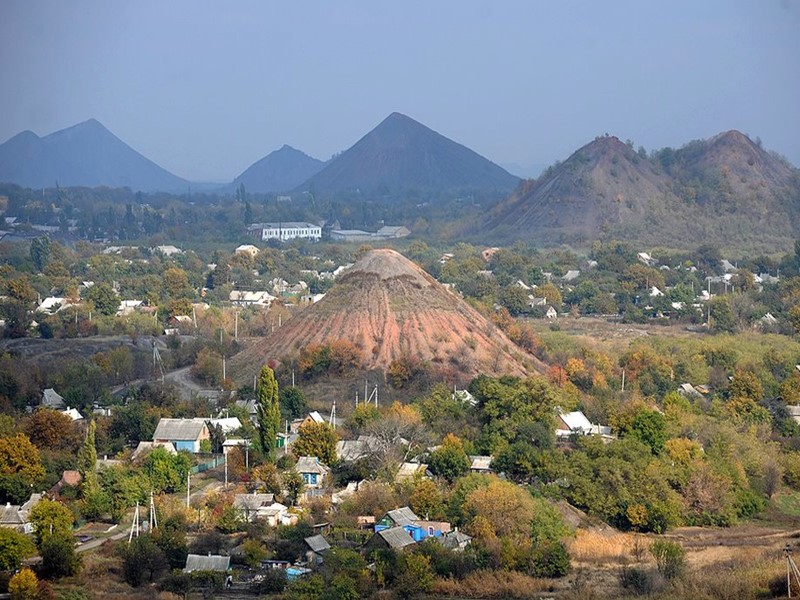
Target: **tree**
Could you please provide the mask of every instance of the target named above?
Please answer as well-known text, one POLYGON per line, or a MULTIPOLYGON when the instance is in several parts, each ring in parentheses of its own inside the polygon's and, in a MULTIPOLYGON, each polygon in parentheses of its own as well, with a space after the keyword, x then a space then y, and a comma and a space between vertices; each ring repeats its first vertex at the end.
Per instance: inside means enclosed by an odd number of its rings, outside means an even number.
POLYGON ((63 533, 71 536, 72 526, 74 521, 74 517, 71 511, 63 504, 59 502, 44 498, 35 505, 31 511, 29 518, 33 526, 35 539, 38 547, 47 536, 63 533))
POLYGON ((81 557, 75 552, 75 542, 71 532, 58 531, 46 536, 39 545, 39 553, 42 559, 41 572, 48 577, 57 578, 75 575, 81 568, 81 557))
POLYGON ((134 538, 130 544, 126 542, 119 542, 118 549, 123 561, 123 576, 126 582, 133 587, 137 587, 146 581, 151 582, 158 578, 168 567, 167 559, 164 553, 156 544, 150 536, 145 534, 134 538))
POLYGON ((307 409, 307 405, 305 396, 301 389, 294 387, 287 387, 280 390, 279 394, 280 404, 283 410, 289 418, 297 418, 303 415, 307 409))
POLYGON ((24 568, 16 574, 9 580, 8 589, 11 600, 36 600, 38 596, 38 590, 39 582, 34 572, 28 568, 24 568))
POLYGON ((435 483, 429 479, 422 479, 416 483, 408 503, 416 514, 430 520, 440 519, 444 518, 444 505, 441 493, 435 483))
POLYGON ((0 571, 16 571, 20 566, 23 560, 35 554, 36 548, 28 536, 9 528, 0 527, 0 571))
POLYGON ((273 461, 276 438, 280 428, 280 409, 278 384, 272 370, 268 365, 264 365, 261 370, 257 388, 257 419, 259 430, 259 439, 262 452, 269 461, 273 461))
POLYGON ((85 478, 88 473, 94 473, 97 459, 97 454, 95 442, 96 432, 96 424, 93 418, 89 423, 83 444, 78 452, 77 459, 77 467, 80 474, 85 478))
POLYGON ((34 263, 34 265, 39 272, 43 271, 49 259, 50 253, 50 240, 46 237, 39 237, 32 239, 30 247, 30 256, 34 263))
POLYGON ((16 504, 20 504, 29 498, 32 490, 40 485, 44 478, 45 471, 42 465, 37 447, 31 443, 28 437, 21 432, 13 436, 0 439, 0 503, 12 502, 16 504))
POLYGON ((667 439, 666 425, 666 421, 664 417, 660 412, 654 411, 640 411, 634 418, 628 433, 640 441, 649 446, 653 454, 658 454, 664 449, 664 445, 667 439))
POLYGON ((117 292, 108 283, 97 283, 88 289, 85 296, 94 306, 97 311, 102 315, 111 316, 116 314, 120 304, 117 292))
POLYGON ((323 463, 330 466, 336 459, 336 444, 338 440, 338 436, 332 426, 326 423, 320 423, 309 421, 300 426, 298 430, 298 438, 292 446, 292 452, 297 456, 315 456, 323 463))
POLYGON ((287 491, 288 497, 292 505, 294 505, 304 489, 304 482, 301 474, 292 469, 283 473, 282 478, 283 488, 287 491))
POLYGON ((451 482, 465 474, 469 470, 471 463, 463 447, 463 444, 460 439, 452 434, 448 434, 444 439, 440 447, 432 453, 428 462, 432 473, 445 479, 449 482, 451 482))
POLYGON ((25 425, 24 430, 32 443, 41 449, 59 450, 74 453, 80 440, 79 433, 75 429, 72 419, 67 415, 53 409, 41 409, 35 411, 30 417, 25 425))

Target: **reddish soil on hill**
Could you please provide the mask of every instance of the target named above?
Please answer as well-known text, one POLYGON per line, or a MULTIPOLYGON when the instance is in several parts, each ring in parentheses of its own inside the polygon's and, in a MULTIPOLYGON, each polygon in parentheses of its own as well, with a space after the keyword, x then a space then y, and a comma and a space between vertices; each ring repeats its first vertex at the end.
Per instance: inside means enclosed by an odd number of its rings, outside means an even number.
POLYGON ((244 381, 268 360, 295 355, 305 346, 343 340, 350 342, 358 351, 363 368, 386 370, 395 359, 406 357, 429 363, 432 368, 441 371, 457 382, 466 381, 481 373, 493 375, 508 374, 522 376, 536 371, 543 372, 545 365, 518 347, 498 328, 416 265, 395 251, 380 248, 364 256, 344 275, 322 300, 295 316, 279 330, 257 342, 234 358, 233 367, 238 376, 244 381))

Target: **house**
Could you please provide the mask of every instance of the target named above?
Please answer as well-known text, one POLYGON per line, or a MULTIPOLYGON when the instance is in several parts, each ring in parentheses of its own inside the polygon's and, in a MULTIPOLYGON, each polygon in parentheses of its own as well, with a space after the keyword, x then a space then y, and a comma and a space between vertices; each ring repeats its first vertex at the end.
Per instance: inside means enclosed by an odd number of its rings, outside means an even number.
POLYGON ((82 479, 80 473, 76 470, 64 470, 61 478, 48 492, 48 496, 53 497, 57 497, 65 486, 71 487, 77 487, 80 483, 82 479))
POLYGON ((261 251, 257 247, 251 244, 243 244, 234 249, 234 254, 238 254, 247 255, 254 258, 261 251))
POLYGON ((257 518, 262 519, 271 527, 276 527, 280 525, 288 526, 297 524, 298 520, 297 515, 289 512, 289 507, 275 501, 274 503, 266 507, 261 507, 258 511, 257 518))
POLYGON ((232 506, 239 512, 246 523, 251 523, 254 519, 264 517, 261 513, 262 509, 266 509, 274 505, 274 494, 268 493, 254 493, 248 494, 236 494, 232 506))
POLYGON ((444 547, 454 551, 463 551, 472 542, 472 537, 460 531, 456 527, 455 531, 451 531, 436 539, 440 541, 444 547))
POLYGON ((62 410, 66 408, 66 403, 63 397, 62 397, 52 388, 48 388, 43 391, 41 403, 43 407, 49 408, 57 410, 62 410))
POLYGON ((354 462, 367 456, 378 448, 380 441, 373 436, 361 435, 355 440, 339 440, 336 445, 336 455, 338 459, 346 463, 354 462))
POLYGON ((366 549, 390 549, 400 551, 416 543, 409 533, 402 527, 394 527, 390 528, 384 529, 375 532, 365 545, 366 549))
POLYGON ((295 470, 301 475, 307 488, 315 489, 319 489, 325 486, 327 476, 330 471, 330 469, 321 463, 317 457, 311 457, 305 456, 299 458, 295 466, 295 470))
POLYGON ((232 290, 229 294, 229 301, 236 306, 258 306, 269 307, 276 298, 267 291, 246 291, 232 290))
POLYGON ((29 534, 33 532, 33 526, 29 518, 32 509, 37 505, 44 495, 43 493, 36 493, 31 495, 27 501, 21 505, 12 505, 9 503, 4 507, 0 509, 0 527, 10 528, 22 533, 29 534))
POLYGON ((300 427, 305 424, 311 422, 320 424, 322 423, 326 423, 326 420, 321 415, 318 411, 312 411, 305 417, 301 419, 296 419, 291 422, 290 427, 290 433, 297 433, 300 427))
POLYGON ((653 285, 650 289, 649 293, 650 297, 659 297, 664 296, 664 294, 658 287, 654 286, 653 285))
POLYGON ((282 241, 286 241, 294 239, 308 239, 314 241, 319 241, 322 236, 322 227, 306 222, 279 222, 277 223, 267 223, 253 224, 247 227, 246 234, 252 237, 265 241, 271 239, 276 239, 282 241))
POLYGON ((64 297, 46 297, 39 305, 36 310, 37 312, 41 312, 53 314, 72 305, 64 297))
POLYGON ((420 519, 408 506, 389 511, 386 515, 375 524, 374 530, 377 532, 398 527, 403 529, 411 536, 413 540, 418 542, 423 540, 428 537, 438 537, 451 530, 451 526, 449 522, 432 521, 420 519))
POLYGON ((591 423, 585 415, 580 411, 574 411, 569 413, 560 413, 557 419, 556 432, 557 439, 565 439, 575 435, 598 435, 605 439, 613 439, 610 427, 591 423))
POLYGON ((164 442, 140 441, 137 447, 131 455, 131 460, 134 461, 143 455, 158 447, 164 448, 169 454, 176 454, 177 452, 174 445, 168 441, 164 442))
POLYGON ((136 310, 142 307, 144 303, 142 300, 122 300, 119 305, 115 316, 124 316, 128 315, 132 313, 136 310))
POLYGON ((467 390, 461 390, 455 389, 451 397, 454 400, 458 400, 461 402, 470 406, 477 406, 478 402, 472 394, 467 390))
POLYGON ((800 424, 800 406, 796 405, 788 405, 786 408, 789 415, 794 421, 800 424))
POLYGON ((344 489, 332 494, 331 501, 333 505, 340 504, 355 494, 366 480, 363 480, 358 482, 354 481, 350 481, 344 489))
POLYGON ((306 555, 307 563, 310 564, 321 565, 323 562, 323 554, 332 548, 323 535, 316 535, 304 538, 304 542, 306 546, 306 555))
POLYGON ((570 282, 576 279, 580 276, 580 271, 578 270, 568 270, 566 274, 561 279, 565 282, 570 282))
POLYGON ((541 306, 547 306, 547 297, 536 297, 529 294, 528 301, 528 307, 533 308, 541 306))
POLYGON ((412 232, 404 226, 384 226, 378 229, 376 236, 385 239, 394 239, 407 237, 412 232))
POLYGON ((219 426, 224 434, 228 434, 241 428, 242 424, 237 417, 227 417, 223 418, 211 418, 207 419, 199 418, 195 418, 192 420, 210 423, 213 427, 219 426))
POLYGON ((404 462, 401 465, 396 475, 395 480, 396 483, 400 483, 409 479, 412 479, 417 476, 428 477, 428 465, 421 463, 404 462))
POLYGON ((679 385, 678 392, 685 397, 689 398, 694 397, 702 397, 702 394, 693 386, 689 382, 679 385))
POLYGON ((372 233, 361 230, 352 229, 352 230, 341 230, 331 230, 330 235, 332 241, 351 242, 364 242, 373 240, 374 236, 372 233))
POLYGON ((78 410, 74 408, 70 408, 69 406, 60 413, 70 417, 74 421, 82 420, 84 418, 78 410))
POLYGON ((313 572, 308 568, 296 565, 292 565, 286 569, 286 576, 288 581, 294 581, 313 572))
POLYGON ((550 306, 546 310, 545 314, 545 318, 550 319, 556 319, 558 315, 558 314, 554 307, 550 306))
POLYGON ((195 454, 200 452, 200 443, 204 440, 210 440, 210 433, 207 425, 204 420, 187 419, 173 419, 161 418, 153 436, 153 443, 160 443, 171 442, 177 451, 186 450, 195 454))
POLYGON ((156 253, 160 253, 168 257, 179 254, 184 253, 181 249, 173 245, 162 245, 151 248, 151 252, 156 253))
POLYGON ((639 252, 637 255, 637 259, 644 264, 652 267, 656 262, 650 254, 646 252, 639 252))
POLYGON ((188 554, 186 561, 186 565, 182 572, 189 573, 199 571, 226 572, 230 569, 230 556, 212 555, 210 552, 208 555, 192 554, 188 554))
POLYGON ((256 399, 250 399, 246 400, 242 399, 236 399, 236 406, 244 409, 247 413, 251 421, 255 424, 257 421, 257 406, 258 404, 256 399))
POLYGON ((471 461, 470 472, 477 473, 492 473, 491 464, 493 458, 492 456, 478 455, 472 455, 469 457, 471 461))

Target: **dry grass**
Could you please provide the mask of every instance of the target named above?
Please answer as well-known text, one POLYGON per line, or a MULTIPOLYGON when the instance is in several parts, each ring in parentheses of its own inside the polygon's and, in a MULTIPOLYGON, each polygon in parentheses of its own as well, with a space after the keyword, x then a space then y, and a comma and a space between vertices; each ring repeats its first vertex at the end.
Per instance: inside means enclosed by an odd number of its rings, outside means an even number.
POLYGON ((578 530, 575 538, 568 543, 568 550, 573 561, 580 563, 588 563, 596 565, 623 565, 632 562, 641 562, 649 559, 648 549, 650 541, 645 537, 640 535, 618 532, 611 530, 604 531, 592 530, 578 530))
POLYGON ((503 571, 487 571, 473 572, 462 580, 449 579, 437 579, 430 591, 431 595, 437 597, 478 598, 484 599, 507 598, 517 598, 524 599, 541 598, 542 592, 548 592, 554 589, 553 582, 545 579, 537 579, 517 572, 503 571))

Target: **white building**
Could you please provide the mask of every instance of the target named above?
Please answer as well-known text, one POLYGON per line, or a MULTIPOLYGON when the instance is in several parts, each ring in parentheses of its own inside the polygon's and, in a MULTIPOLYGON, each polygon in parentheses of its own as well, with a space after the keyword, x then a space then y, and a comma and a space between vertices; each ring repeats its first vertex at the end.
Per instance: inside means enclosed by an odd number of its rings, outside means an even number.
POLYGON ((263 223, 250 225, 247 229, 248 235, 255 237, 264 241, 271 239, 277 239, 283 241, 295 239, 310 239, 314 241, 321 239, 322 233, 322 227, 306 222, 280 222, 278 223, 263 223))

